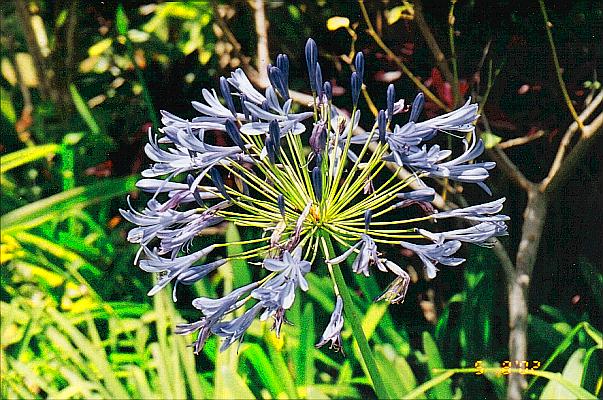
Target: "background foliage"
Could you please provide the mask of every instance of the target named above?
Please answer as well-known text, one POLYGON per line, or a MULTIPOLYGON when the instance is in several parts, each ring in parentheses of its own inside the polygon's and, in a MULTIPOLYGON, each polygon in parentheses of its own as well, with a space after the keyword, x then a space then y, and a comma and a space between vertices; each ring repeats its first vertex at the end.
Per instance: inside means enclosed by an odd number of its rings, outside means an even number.
MULTIPOLYGON (((348 326, 344 333, 344 355, 314 346, 333 309, 330 279, 309 274, 310 295, 297 297, 280 340, 265 325, 255 321, 244 343, 219 354, 214 337, 197 358, 187 346, 191 338, 172 335, 174 323, 198 317, 187 300, 174 306, 165 293, 147 298, 152 278, 132 265, 135 249, 124 240, 129 227, 117 214, 128 192, 136 202, 135 177, 147 162, 143 152, 147 129, 157 124, 157 111, 164 108, 184 117, 194 116, 190 101, 198 99, 202 87, 215 87, 217 78, 240 66, 254 66, 256 53, 253 7, 243 1, 147 3, 127 6, 120 12, 112 2, 13 1, 1 7, 1 190, 1 393, 3 398, 244 398, 356 398, 374 396, 348 326)), ((357 289, 356 304, 392 398, 497 398, 505 395, 506 377, 499 372, 508 355, 507 295, 501 267, 490 249, 466 247, 467 262, 459 268, 443 268, 437 279, 427 282, 416 273, 404 305, 372 303, 384 284, 375 278, 353 277, 357 289), (481 376, 470 370, 478 360, 491 369, 481 376)), ((600 396, 603 343, 601 332, 603 285, 601 152, 596 149, 586 160, 551 206, 529 296, 529 362, 540 361, 539 375, 530 377, 529 398, 582 398, 600 396)), ((552 161, 562 132, 572 121, 558 87, 537 2, 495 1, 458 1, 451 26, 448 7, 426 1, 423 12, 438 42, 447 45, 449 28, 453 27, 460 93, 484 103, 490 126, 484 137, 493 143, 536 134, 537 138, 509 153, 529 179, 541 179, 552 161)), ((313 2, 267 2, 270 53, 287 52, 291 59, 291 88, 306 91, 303 49, 306 37, 314 37, 321 51, 324 77, 333 77, 334 94, 345 100, 351 47, 367 56, 367 90, 377 103, 391 81, 400 95, 411 100, 417 89, 392 59, 368 35, 356 2, 319 1, 313 2)), ((599 1, 547 3, 565 81, 577 109, 601 84, 603 8, 599 1)), ((415 23, 413 2, 366 2, 378 34, 418 77, 448 107, 454 104, 454 88, 443 79, 415 23)), ((210 296, 249 281, 254 270, 244 263, 231 264, 191 288, 187 296, 210 296)), ((501 174, 494 172, 491 184, 496 195, 508 197, 505 212, 512 217, 506 247, 517 249, 525 197, 501 174)), ((255 234, 224 225, 200 242, 232 241, 255 234)), ((366 127, 372 110, 363 102, 363 122, 366 127)), ((463 195, 477 199, 484 195, 467 187, 463 195)), ((389 256, 412 265, 413 259, 394 254, 389 256)), ((439 112, 433 102, 427 113, 439 112)))

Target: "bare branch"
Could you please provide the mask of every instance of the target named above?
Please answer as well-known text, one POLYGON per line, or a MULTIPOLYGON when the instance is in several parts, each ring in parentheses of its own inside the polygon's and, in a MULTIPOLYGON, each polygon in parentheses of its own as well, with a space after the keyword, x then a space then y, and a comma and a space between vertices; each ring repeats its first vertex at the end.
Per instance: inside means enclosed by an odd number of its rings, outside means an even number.
POLYGON ((539 130, 535 133, 530 135, 507 140, 498 144, 497 148, 504 150, 509 148, 518 146, 523 145, 540 138, 545 134, 545 130, 539 130))
POLYGON ((382 40, 378 34, 374 29, 366 8, 364 5, 364 0, 358 0, 364 20, 367 25, 367 32, 381 49, 386 53, 389 58, 393 60, 406 76, 432 101, 439 107, 449 113, 450 109, 424 85, 410 70, 402 61, 382 40))
MULTIPOLYGON (((555 158, 547 176, 540 184, 541 186, 541 190, 545 190, 561 167, 565 155, 574 135, 577 131, 579 126, 577 122, 573 122, 568 128, 564 135, 560 144, 555 158)), ((603 101, 603 89, 599 93, 589 104, 583 111, 578 118, 582 125, 591 115, 603 101)), ((583 126, 583 136, 587 136, 592 135, 592 132, 598 129, 594 120, 595 125, 594 128, 583 126)))
POLYGON ((586 126, 583 132, 587 132, 589 136, 583 136, 573 148, 568 157, 563 162, 561 166, 557 172, 549 182, 547 186, 540 185, 540 191, 553 195, 556 194, 559 190, 572 175, 579 166, 581 162, 598 139, 598 137, 603 131, 603 113, 601 113, 590 124, 586 126))
POLYGON ((263 0, 254 0, 253 5, 256 35, 257 37, 257 60, 256 64, 259 75, 258 80, 268 83, 267 67, 270 59, 269 55, 268 40, 268 23, 265 12, 265 5, 263 0))
POLYGON ((495 146, 494 148, 488 151, 488 153, 497 163, 497 164, 506 175, 521 188, 527 191, 535 185, 526 178, 520 170, 498 146, 495 146))
POLYGON ((44 57, 36 39, 35 33, 31 21, 31 16, 28 5, 29 3, 24 0, 17 0, 15 3, 15 10, 26 40, 28 50, 34 61, 34 65, 39 83, 39 91, 42 98, 46 100, 57 100, 53 94, 52 88, 47 77, 48 66, 46 57, 44 57))

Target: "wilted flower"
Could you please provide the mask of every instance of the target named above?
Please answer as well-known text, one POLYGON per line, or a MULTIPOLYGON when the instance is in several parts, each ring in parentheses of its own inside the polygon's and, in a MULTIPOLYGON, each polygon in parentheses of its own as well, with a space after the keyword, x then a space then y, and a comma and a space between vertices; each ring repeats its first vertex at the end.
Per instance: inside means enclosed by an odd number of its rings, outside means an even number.
MULTIPOLYGON (((464 260, 453 256, 464 241, 487 246, 491 237, 506 234, 505 215, 498 215, 505 199, 438 213, 431 206, 436 191, 426 182, 432 178, 446 178, 465 183, 475 183, 488 191, 484 182, 495 163, 477 161, 485 147, 475 136, 477 105, 467 102, 462 108, 426 121, 419 121, 425 99, 420 92, 407 108, 403 99, 396 101, 394 85, 388 85, 385 109, 380 111, 369 132, 353 134, 360 121, 358 106, 365 68, 364 54, 357 53, 351 78, 351 111, 349 115, 333 105, 331 82, 323 81, 316 43, 309 39, 305 51, 310 87, 315 99, 310 110, 296 111, 289 94, 289 58, 278 54, 275 65, 268 66, 269 85, 263 93, 255 89, 241 68, 219 80, 219 91, 202 89, 203 101, 191 104, 201 115, 189 121, 163 110, 161 136, 149 132, 149 142, 144 148, 152 163, 136 186, 152 195, 143 211, 121 210, 123 217, 136 226, 128 233, 128 240, 141 246, 136 260, 143 270, 160 274, 157 284, 148 292, 153 295, 173 281, 175 302, 177 284, 191 285, 233 260, 259 260, 261 278, 216 299, 201 297, 192 302, 202 315, 197 322, 177 325, 176 333, 186 334, 199 332, 193 348, 198 353, 212 333, 223 338, 222 351, 241 339, 255 319, 273 319, 273 328, 278 335, 298 292, 310 289, 306 278, 321 248, 330 270, 350 257, 353 272, 368 276, 373 268, 395 276, 378 300, 403 301, 410 282, 409 274, 378 251, 384 246, 398 245, 415 253, 421 260, 430 279, 436 277, 437 264, 456 266, 464 260), (258 232, 255 238, 234 243, 217 243, 198 250, 194 239, 216 225, 230 223, 258 232), (451 159, 452 152, 428 141, 442 133, 465 139, 465 152, 451 159), (422 224, 449 218, 458 218, 477 225, 451 231, 431 232, 422 224), (426 215, 401 220, 398 210, 414 204, 421 206, 426 215), (387 160, 414 172, 408 179, 397 180, 397 172, 384 168, 387 160), (219 249, 233 245, 246 247, 244 251, 224 257, 219 249), (333 238, 343 250, 338 256, 329 244, 333 238), (222 135, 228 145, 215 145, 214 135, 222 135), (409 190, 412 181, 421 181, 422 189, 409 190), (397 114, 410 111, 408 120, 397 114)), ((336 296, 335 308, 318 346, 331 342, 331 347, 341 348, 344 303, 339 294, 341 290, 333 280, 336 296)), ((324 269, 315 265, 311 273, 322 273, 324 269)))

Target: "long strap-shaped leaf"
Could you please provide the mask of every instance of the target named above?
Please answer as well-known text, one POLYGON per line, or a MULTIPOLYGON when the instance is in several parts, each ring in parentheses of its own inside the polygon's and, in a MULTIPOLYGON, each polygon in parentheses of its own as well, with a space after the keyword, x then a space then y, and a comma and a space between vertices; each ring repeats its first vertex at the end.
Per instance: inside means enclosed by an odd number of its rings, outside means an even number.
POLYGON ((75 211, 91 205, 117 196, 121 196, 135 188, 136 177, 103 180, 90 186, 75 188, 26 205, 10 212, 2 216, 0 220, 0 227, 3 234, 9 234, 16 231, 20 231, 30 229, 50 220, 64 215, 69 212, 75 211))

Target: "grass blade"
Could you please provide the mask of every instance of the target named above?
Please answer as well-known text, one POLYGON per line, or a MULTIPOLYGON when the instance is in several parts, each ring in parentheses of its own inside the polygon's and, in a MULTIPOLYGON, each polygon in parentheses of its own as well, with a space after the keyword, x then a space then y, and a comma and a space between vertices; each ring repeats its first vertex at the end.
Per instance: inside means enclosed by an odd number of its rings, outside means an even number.
POLYGON ((4 234, 30 229, 50 220, 65 216, 65 215, 91 205, 117 196, 121 196, 135 189, 135 184, 138 178, 136 177, 126 177, 128 178, 111 179, 103 180, 95 184, 84 187, 78 187, 46 198, 26 205, 3 215, 0 224, 0 228, 4 234))
POLYGON ((57 144, 46 144, 27 148, 4 155, 0 158, 0 174, 4 174, 10 170, 38 159, 47 157, 56 153, 59 151, 61 146, 57 144))

